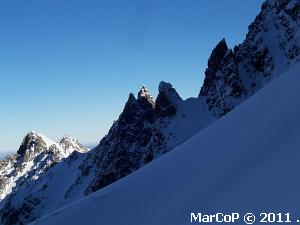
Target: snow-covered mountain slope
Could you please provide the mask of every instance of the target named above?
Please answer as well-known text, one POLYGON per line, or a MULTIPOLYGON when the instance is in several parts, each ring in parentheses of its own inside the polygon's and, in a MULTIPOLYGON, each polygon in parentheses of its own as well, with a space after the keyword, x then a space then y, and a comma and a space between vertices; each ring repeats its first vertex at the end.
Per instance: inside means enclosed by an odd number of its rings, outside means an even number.
POLYGON ((29 132, 25 137, 17 153, 18 154, 8 156, 2 161, 0 163, 0 199, 4 199, 8 195, 11 193, 14 188, 18 190, 19 185, 27 182, 36 180, 48 169, 63 159, 67 157, 74 151, 86 152, 88 150, 80 145, 77 140, 74 139, 69 136, 64 137, 60 141, 56 143, 43 135, 35 132, 29 132))
MULTIPOLYGON (((143 166, 175 148, 234 108, 265 85, 297 62, 300 48, 299 35, 299 0, 268 0, 263 4, 261 12, 250 26, 245 41, 230 51, 224 39, 219 43, 213 51, 209 60, 204 83, 198 98, 183 100, 170 83, 160 82, 158 95, 155 100, 147 88, 143 86, 137 96, 130 94, 123 111, 119 117, 97 147, 87 153, 72 153, 67 160, 62 160, 39 175, 39 179, 32 182, 30 177, 23 180, 22 185, 18 186, 18 190, 1 202, 3 209, 0 213, 2 224, 25 224, 38 218, 55 209, 101 189, 139 169, 143 166)), ((61 155, 67 156, 70 152, 65 150, 71 144, 65 143, 62 147, 61 155)), ((211 142, 219 141, 217 136, 211 142)), ((68 141, 67 137, 63 142, 68 141)), ((78 150, 73 145, 73 149, 78 150)))
MULTIPOLYGON (((86 189, 84 194, 89 194, 106 186, 127 175, 172 149, 215 120, 215 118, 210 115, 204 102, 199 99, 194 99, 182 100, 170 83, 161 82, 159 86, 159 93, 155 103, 149 100, 139 93, 137 99, 131 94, 120 117, 112 127, 107 135, 85 161, 83 167, 83 171, 93 171, 92 177, 92 181, 86 189)), ((86 179, 83 173, 78 176, 78 181, 80 184, 82 179, 86 179)), ((77 182, 72 187, 72 189, 77 189, 77 182)), ((72 194, 72 190, 70 190, 70 197, 72 194)))
POLYGON ((300 93, 300 62, 228 114, 174 150, 136 172, 101 190, 64 208, 60 209, 37 221, 33 225, 55 225, 68 224, 79 225, 83 224, 92 225, 118 225, 122 224, 141 225, 190 224, 190 212, 198 213, 237 212, 241 213, 252 212, 257 215, 261 212, 291 212, 292 224, 296 224, 296 219, 300 219, 299 193, 300 187, 299 173, 300 169, 300 130, 299 125, 300 103, 299 99, 300 93))
POLYGON ((234 49, 229 49, 224 39, 217 45, 208 61, 208 67, 205 73, 205 80, 200 92, 200 96, 204 97, 211 112, 218 117, 224 115, 257 91, 292 65, 299 59, 300 49, 300 0, 267 0, 262 6, 261 11, 254 21, 249 27, 248 33, 244 42, 234 47, 234 49))
POLYGON ((71 154, 66 160, 62 161, 42 174, 34 183, 30 181, 18 187, 18 191, 7 197, 4 202, 1 218, 3 224, 11 224, 28 223, 58 208, 68 204, 104 187, 138 169, 159 156, 180 144, 204 127, 213 121, 215 117, 210 117, 203 101, 193 98, 185 100, 181 99, 173 87, 169 83, 162 82, 159 87, 160 94, 156 100, 154 101, 146 87, 142 87, 137 99, 131 94, 119 119, 115 123, 107 135, 96 148, 84 154, 76 153, 71 154))
POLYGON ((83 153, 87 152, 89 149, 80 144, 78 140, 74 138, 69 135, 65 135, 64 137, 57 142, 57 144, 62 150, 63 148, 63 155, 64 153, 67 157, 68 156, 74 151, 78 152, 83 153))

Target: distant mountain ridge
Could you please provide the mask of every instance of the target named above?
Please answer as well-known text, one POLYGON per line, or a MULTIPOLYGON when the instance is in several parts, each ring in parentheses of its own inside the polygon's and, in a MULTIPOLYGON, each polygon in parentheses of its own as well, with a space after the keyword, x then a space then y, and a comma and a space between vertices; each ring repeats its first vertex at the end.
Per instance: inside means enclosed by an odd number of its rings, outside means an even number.
MULTIPOLYGON (((30 176, 24 176, 14 192, 6 196, 0 204, 1 210, 0 215, 2 224, 27 224, 56 209, 90 194, 126 176, 178 146, 232 110, 298 61, 300 52, 300 4, 299 0, 267 0, 262 6, 261 11, 254 21, 249 27, 249 31, 244 42, 230 50, 224 38, 219 42, 209 58, 204 83, 197 98, 182 99, 172 85, 166 82, 160 82, 158 95, 155 100, 144 84, 136 96, 131 93, 120 116, 97 147, 88 152, 77 143, 68 144, 71 138, 66 138, 67 143, 47 145, 42 135, 25 138, 18 152, 19 157, 28 158, 30 162, 43 162, 41 170, 32 170, 32 167, 21 166, 22 171, 26 170, 30 176)), ((18 170, 16 164, 17 157, 1 162, 7 162, 3 167, 18 170)), ((8 188, 7 182, 0 181, 3 191, 8 188)))
MULTIPOLYGON (((179 146, 172 153, 160 158, 155 162, 130 175, 106 188, 51 213, 33 223, 35 225, 58 225, 65 224, 80 225, 84 224, 93 225, 103 224, 116 225, 124 224, 137 225, 174 225, 207 224, 199 221, 198 213, 214 215, 216 211, 220 212, 239 213, 239 219, 234 222, 228 222, 223 224, 245 224, 244 217, 249 211, 258 217, 265 209, 279 210, 288 206, 291 217, 288 224, 297 225, 300 209, 298 192, 300 188, 299 172, 300 168, 299 160, 300 132, 299 125, 300 103, 299 99, 300 93, 300 64, 299 62, 264 88, 232 111, 229 115, 220 119, 179 146), (191 224, 191 213, 195 214, 196 219, 191 224)), ((219 224, 213 219, 212 225, 219 224)), ((283 224, 282 220, 278 219, 278 223, 283 224)), ((224 219, 220 214, 219 219, 224 219)))
POLYGON ((87 152, 88 149, 80 145, 78 141, 69 136, 64 137, 56 143, 43 135, 32 131, 25 136, 21 145, 19 149, 16 154, 12 155, 8 155, 4 160, 0 162, 0 199, 6 198, 14 189, 18 190, 18 185, 24 182, 28 179, 32 179, 35 180, 48 169, 69 156, 73 151, 83 152, 87 152))

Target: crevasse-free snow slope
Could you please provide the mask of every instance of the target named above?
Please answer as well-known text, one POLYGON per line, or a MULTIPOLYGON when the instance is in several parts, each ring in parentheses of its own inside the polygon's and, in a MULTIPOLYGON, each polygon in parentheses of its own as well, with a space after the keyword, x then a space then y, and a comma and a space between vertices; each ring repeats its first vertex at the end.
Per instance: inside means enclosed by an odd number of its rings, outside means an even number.
POLYGON ((300 168, 300 131, 299 127, 300 119, 300 88, 300 63, 298 63, 273 82, 228 114, 171 152, 136 172, 104 189, 55 212, 37 221, 34 225, 53 225, 68 224, 79 225, 83 224, 92 225, 118 225, 122 224, 139 225, 163 225, 168 224, 177 225, 190 224, 190 212, 212 213, 223 212, 291 212, 293 221, 300 218, 299 194, 300 186, 299 172, 300 168))

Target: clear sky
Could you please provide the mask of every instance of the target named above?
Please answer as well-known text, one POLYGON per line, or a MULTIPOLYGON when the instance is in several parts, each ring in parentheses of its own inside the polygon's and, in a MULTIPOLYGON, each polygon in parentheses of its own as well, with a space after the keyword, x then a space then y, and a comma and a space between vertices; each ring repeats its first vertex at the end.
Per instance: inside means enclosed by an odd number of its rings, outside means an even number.
POLYGON ((146 84, 155 97, 160 80, 171 82, 183 98, 197 96, 201 86, 208 57, 218 41, 225 37, 231 48, 244 39, 248 26, 260 9, 263 0, 122 0, 13 0, 0 2, 0 113, 0 151, 16 150, 27 132, 33 130, 40 132, 55 140, 66 134, 70 134, 84 143, 99 142, 122 110, 130 92, 137 93, 141 85, 146 84))

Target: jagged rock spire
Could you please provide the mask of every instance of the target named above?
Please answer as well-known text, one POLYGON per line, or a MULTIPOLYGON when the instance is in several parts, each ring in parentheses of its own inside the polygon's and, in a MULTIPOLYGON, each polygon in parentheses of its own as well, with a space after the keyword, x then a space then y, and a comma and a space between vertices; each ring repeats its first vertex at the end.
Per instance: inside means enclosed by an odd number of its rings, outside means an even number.
POLYGON ((211 70, 210 73, 213 74, 216 72, 219 67, 221 62, 226 54, 228 50, 228 47, 225 38, 223 38, 216 46, 212 52, 212 53, 208 61, 208 70, 211 70))
POLYGON ((162 81, 159 86, 159 93, 157 98, 156 103, 155 113, 160 117, 164 117, 173 116, 176 114, 177 108, 177 104, 182 100, 181 98, 173 86, 169 83, 162 81))
POLYGON ((243 89, 237 63, 236 57, 232 50, 228 48, 226 41, 223 38, 217 45, 213 51, 209 59, 207 68, 205 72, 205 76, 204 83, 201 89, 199 96, 204 97, 209 109, 215 117, 219 117, 225 114, 234 108, 236 101, 235 99, 240 99, 243 92, 243 89))
POLYGON ((180 101, 182 101, 182 99, 179 95, 174 87, 169 83, 162 81, 161 81, 159 85, 159 94, 163 94, 167 96, 168 100, 173 104, 175 105, 180 101))
POLYGON ((144 85, 143 84, 138 94, 138 99, 142 99, 141 98, 145 99, 151 104, 154 109, 155 105, 155 101, 153 97, 146 86, 144 85))
POLYGON ((215 88, 215 83, 217 79, 216 76, 217 71, 222 67, 222 63, 223 59, 229 50, 225 39, 222 39, 216 46, 213 50, 209 59, 208 60, 208 64, 207 68, 205 72, 205 78, 204 83, 201 89, 199 96, 207 96, 210 89, 215 88))
POLYGON ((233 109, 244 100, 252 95, 300 59, 300 46, 299 41, 300 25, 300 0, 266 0, 262 6, 261 11, 250 25, 245 40, 240 44, 234 47, 234 51, 229 49, 224 39, 219 42, 211 54, 205 74, 205 79, 199 95, 202 98, 206 101, 208 108, 214 116, 218 117, 222 116, 233 109))

